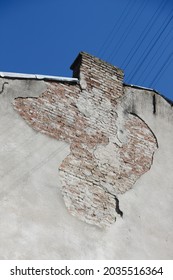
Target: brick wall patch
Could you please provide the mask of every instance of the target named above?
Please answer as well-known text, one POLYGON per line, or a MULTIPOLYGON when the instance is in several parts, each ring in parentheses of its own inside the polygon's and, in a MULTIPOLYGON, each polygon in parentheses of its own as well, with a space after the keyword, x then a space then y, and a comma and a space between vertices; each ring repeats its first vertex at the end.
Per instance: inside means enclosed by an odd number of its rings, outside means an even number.
POLYGON ((135 115, 127 112, 125 109, 120 112, 118 108, 125 106, 123 102, 123 74, 121 70, 87 54, 81 53, 72 66, 75 76, 80 79, 80 85, 60 82, 47 82, 48 88, 39 98, 21 98, 19 97, 14 100, 14 107, 21 116, 33 129, 57 139, 65 141, 70 144, 70 153, 64 160, 59 169, 62 185, 62 192, 65 204, 71 214, 86 222, 102 227, 109 225, 115 222, 117 215, 122 216, 123 212, 119 207, 118 194, 128 191, 143 174, 149 170, 152 164, 154 153, 157 147, 157 140, 150 129, 145 122, 135 115))

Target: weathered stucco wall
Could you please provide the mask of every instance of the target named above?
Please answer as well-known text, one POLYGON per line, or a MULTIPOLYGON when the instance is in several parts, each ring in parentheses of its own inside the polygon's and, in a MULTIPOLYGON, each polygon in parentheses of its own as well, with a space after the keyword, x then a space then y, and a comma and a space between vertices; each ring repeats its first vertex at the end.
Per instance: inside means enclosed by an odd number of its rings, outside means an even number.
POLYGON ((123 85, 123 72, 119 69, 85 53, 81 53, 72 66, 74 77, 79 78, 79 83, 44 81, 21 79, 1 79, 0 84, 1 91, 0 98, 1 114, 0 123, 1 130, 0 145, 1 176, 0 191, 1 195, 0 216, 0 239, 3 243, 0 247, 0 257, 6 259, 10 258, 61 259, 90 259, 172 258, 172 244, 173 238, 171 234, 173 227, 172 211, 173 191, 171 182, 172 150, 172 130, 173 110, 171 106, 164 98, 152 91, 123 85))

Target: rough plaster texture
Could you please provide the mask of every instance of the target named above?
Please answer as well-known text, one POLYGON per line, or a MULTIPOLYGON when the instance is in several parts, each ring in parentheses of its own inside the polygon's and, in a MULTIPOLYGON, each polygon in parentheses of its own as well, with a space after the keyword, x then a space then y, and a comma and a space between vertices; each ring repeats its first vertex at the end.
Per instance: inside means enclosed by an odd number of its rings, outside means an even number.
POLYGON ((72 214, 87 222, 101 226, 106 226, 115 222, 118 213, 121 217, 123 213, 120 209, 117 194, 123 193, 132 187, 138 178, 150 169, 156 147, 156 138, 146 124, 123 105, 123 89, 122 80, 123 76, 119 69, 108 65, 95 58, 85 54, 81 54, 75 63, 73 67, 79 67, 80 76, 82 73, 81 89, 79 85, 59 84, 49 84, 48 89, 38 98, 15 98, 14 107, 25 120, 35 129, 59 140, 63 140, 70 144, 70 152, 69 156, 65 158, 60 167, 60 174, 62 185, 62 190, 65 203, 71 214, 72 214), (124 121, 117 121, 118 117, 124 121), (77 61, 81 60, 79 66, 77 61), (109 73, 109 77, 104 73, 109 73))
MULTIPOLYGON (((0 156, 0 170, 1 174, 0 189, 0 259, 142 259, 168 259, 173 257, 172 246, 173 239, 172 234, 173 224, 172 213, 173 193, 171 181, 172 175, 172 124, 173 116, 172 107, 160 96, 151 91, 142 90, 122 85, 122 72, 118 69, 102 63, 97 70, 104 73, 95 76, 93 85, 91 81, 91 74, 93 67, 88 66, 90 71, 86 73, 83 65, 74 70, 74 75, 80 75, 80 85, 75 84, 24 80, 1 79, 0 110, 1 143, 0 156), (153 114, 153 98, 155 94, 155 110, 153 114), (112 78, 110 82, 110 74, 113 70, 112 78), (100 81, 105 77, 104 84, 100 81), (13 110, 13 103, 17 111, 13 110), (121 174, 121 179, 116 178, 121 174)), ((92 58, 92 64, 101 62, 92 58)))

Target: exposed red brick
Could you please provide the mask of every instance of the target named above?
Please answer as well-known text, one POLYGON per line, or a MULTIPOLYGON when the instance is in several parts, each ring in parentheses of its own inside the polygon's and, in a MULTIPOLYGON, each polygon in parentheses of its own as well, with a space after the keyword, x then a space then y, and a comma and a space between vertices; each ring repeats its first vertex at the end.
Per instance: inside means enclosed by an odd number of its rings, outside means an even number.
POLYGON ((124 124, 121 128, 126 135, 125 141, 122 142, 118 140, 119 125, 118 120, 118 105, 123 102, 123 86, 122 82, 123 78, 123 74, 121 70, 87 54, 83 53, 77 59, 73 65, 74 75, 80 77, 80 85, 71 85, 67 83, 53 82, 47 83, 48 87, 47 91, 37 98, 17 98, 14 102, 14 107, 32 128, 57 139, 65 141, 70 144, 70 154, 65 158, 60 167, 59 172, 62 183, 62 191, 65 203, 70 213, 87 222, 101 226, 105 226, 114 223, 117 215, 117 194, 125 192, 131 188, 139 177, 150 169, 152 162, 154 152, 157 146, 156 140, 153 134, 147 125, 138 117, 127 113, 123 115, 124 124))

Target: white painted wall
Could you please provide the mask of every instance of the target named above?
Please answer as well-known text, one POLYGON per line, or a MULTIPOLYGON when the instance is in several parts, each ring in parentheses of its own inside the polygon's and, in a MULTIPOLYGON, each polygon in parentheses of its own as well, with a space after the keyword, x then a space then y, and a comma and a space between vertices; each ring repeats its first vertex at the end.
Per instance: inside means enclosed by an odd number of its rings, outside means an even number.
POLYGON ((35 131, 27 125, 25 121, 13 110, 12 103, 13 99, 18 96, 38 96, 46 90, 46 83, 42 81, 4 79, 0 78, 0 89, 5 80, 8 84, 4 84, 4 90, 0 95, 0 228, 0 259, 173 259, 173 253, 173 167, 173 108, 160 96, 156 96, 156 115, 153 114, 152 99, 153 92, 126 87, 124 100, 130 108, 135 107, 136 113, 150 126, 157 138, 159 147, 155 154, 153 164, 149 172, 145 173, 136 183, 132 189, 119 197, 121 208, 124 214, 123 218, 118 217, 116 223, 106 229, 100 229, 99 227, 84 223, 68 213, 61 195, 61 185, 58 174, 58 167, 62 161, 69 153, 69 146, 65 143, 56 140, 35 131))

